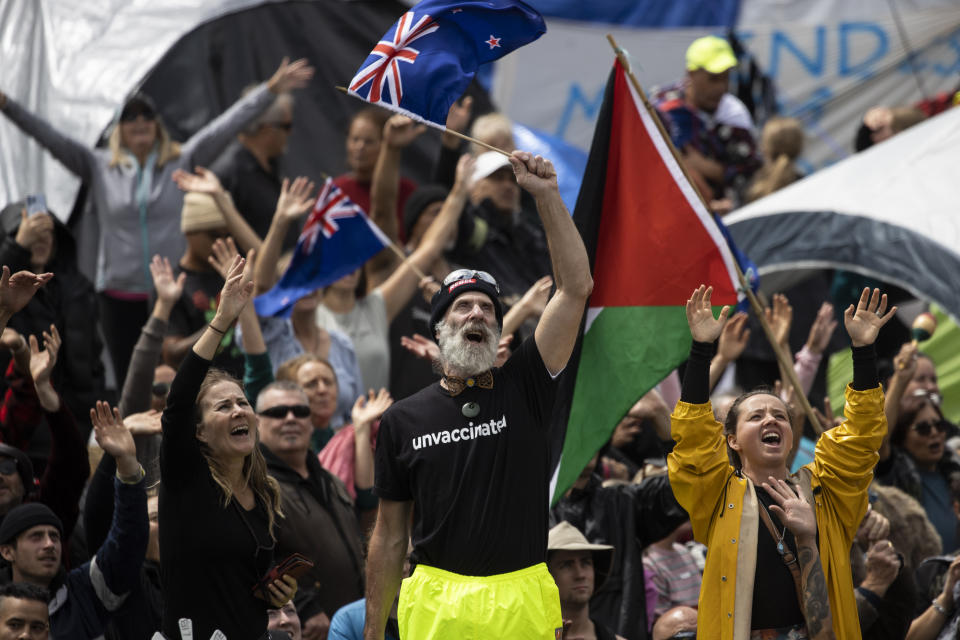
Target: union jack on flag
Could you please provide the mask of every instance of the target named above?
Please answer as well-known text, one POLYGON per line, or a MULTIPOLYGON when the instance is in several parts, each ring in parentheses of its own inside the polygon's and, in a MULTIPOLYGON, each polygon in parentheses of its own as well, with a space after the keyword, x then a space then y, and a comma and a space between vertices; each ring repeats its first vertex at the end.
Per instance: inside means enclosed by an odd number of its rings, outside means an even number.
POLYGON ((360 268, 364 262, 388 245, 390 241, 359 206, 355 203, 328 178, 323 187, 312 212, 303 228, 290 264, 278 283, 271 289, 255 299, 256 312, 262 316, 289 316, 296 301, 317 289, 328 285, 360 268))
POLYGON ((491 62, 536 39, 546 31, 543 16, 520 0, 423 0, 401 16, 376 45, 349 84, 347 93, 444 130, 448 109, 464 92, 481 64, 491 62))

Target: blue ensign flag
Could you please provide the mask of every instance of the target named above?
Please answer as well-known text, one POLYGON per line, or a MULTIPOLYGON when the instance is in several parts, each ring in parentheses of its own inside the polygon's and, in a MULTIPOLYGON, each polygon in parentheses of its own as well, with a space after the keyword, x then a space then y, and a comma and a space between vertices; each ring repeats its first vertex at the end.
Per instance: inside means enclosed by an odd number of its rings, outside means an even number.
POLYGON ((254 302, 259 316, 289 316, 296 301, 317 289, 328 285, 360 268, 363 263, 388 245, 390 241, 377 226, 370 221, 365 212, 328 178, 301 233, 291 262, 278 283, 270 290, 256 298, 254 302))
POLYGON ((519 0, 424 0, 405 13, 377 44, 349 84, 348 93, 367 101, 444 129, 449 108, 464 92, 481 64, 491 62, 536 39, 546 31, 544 20, 537 11, 519 0))

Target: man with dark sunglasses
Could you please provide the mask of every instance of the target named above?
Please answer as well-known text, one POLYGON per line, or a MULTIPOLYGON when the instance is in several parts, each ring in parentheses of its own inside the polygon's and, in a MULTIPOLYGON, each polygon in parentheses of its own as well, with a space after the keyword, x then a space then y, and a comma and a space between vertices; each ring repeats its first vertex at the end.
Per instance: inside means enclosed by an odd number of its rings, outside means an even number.
POLYGON ((569 362, 592 283, 588 258, 582 241, 560 197, 551 162, 517 150, 509 158, 518 185, 532 194, 549 244, 556 291, 541 316, 533 336, 521 343, 502 367, 493 368, 503 320, 500 286, 491 274, 477 269, 458 270, 447 276, 432 300, 430 326, 439 345, 442 380, 394 404, 383 416, 377 442, 374 492, 381 498, 378 518, 369 546, 365 640, 382 640, 387 617, 401 580, 401 570, 412 526, 414 574, 403 582, 398 611, 401 638, 557 638, 563 632, 558 589, 546 566, 549 488, 549 425, 559 376, 569 362))
POLYGON ((268 385, 259 393, 256 406, 259 418, 258 435, 269 472, 279 483, 283 496, 284 520, 278 536, 275 557, 280 560, 297 551, 314 562, 314 567, 299 580, 299 588, 294 601, 302 623, 302 637, 306 640, 316 640, 325 637, 332 615, 342 606, 363 597, 363 585, 361 537, 352 501, 341 481, 321 466, 316 456, 310 450, 310 437, 313 430, 307 396, 297 384, 289 381, 277 381, 268 385))

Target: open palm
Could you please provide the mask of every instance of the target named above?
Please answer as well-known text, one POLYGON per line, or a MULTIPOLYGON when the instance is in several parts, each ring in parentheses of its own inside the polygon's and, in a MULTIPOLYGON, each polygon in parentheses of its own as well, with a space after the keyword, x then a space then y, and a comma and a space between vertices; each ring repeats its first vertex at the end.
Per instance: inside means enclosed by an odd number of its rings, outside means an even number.
POLYGON ((852 303, 844 313, 844 324, 854 347, 866 346, 874 343, 880 330, 893 316, 897 310, 896 305, 887 312, 887 294, 881 294, 879 289, 874 289, 871 295, 870 288, 864 288, 856 307, 852 303))
POLYGON ((711 303, 712 288, 701 284, 692 294, 686 305, 686 314, 691 334, 695 342, 712 342, 718 339, 722 331, 730 311, 730 306, 723 306, 718 318, 714 318, 711 303))

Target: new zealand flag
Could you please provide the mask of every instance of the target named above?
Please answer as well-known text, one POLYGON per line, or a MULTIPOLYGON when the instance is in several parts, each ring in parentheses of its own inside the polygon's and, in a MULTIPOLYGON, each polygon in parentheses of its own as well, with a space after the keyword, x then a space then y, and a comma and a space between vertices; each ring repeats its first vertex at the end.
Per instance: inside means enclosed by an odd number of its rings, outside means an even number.
POLYGON ((388 245, 389 241, 380 229, 370 221, 365 212, 353 202, 328 178, 301 233, 291 263, 276 286, 254 300, 258 316, 289 316, 296 301, 315 290, 330 284, 360 268, 363 263, 388 245))
POLYGON ((349 84, 349 93, 369 102, 377 104, 443 129, 449 108, 464 92, 481 64, 491 62, 536 39, 547 30, 542 16, 535 10, 519 0, 423 0, 403 15, 378 43, 349 84))

